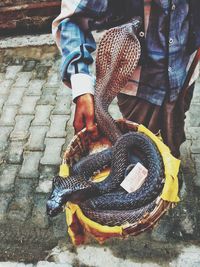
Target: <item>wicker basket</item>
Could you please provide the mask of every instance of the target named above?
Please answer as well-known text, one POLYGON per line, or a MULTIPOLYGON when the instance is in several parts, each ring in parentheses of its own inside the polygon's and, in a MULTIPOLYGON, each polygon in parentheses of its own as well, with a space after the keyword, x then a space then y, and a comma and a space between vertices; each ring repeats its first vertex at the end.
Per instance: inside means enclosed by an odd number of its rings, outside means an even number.
MULTIPOLYGON (((80 237, 80 228, 77 232, 77 223, 82 229, 82 237, 85 235, 85 232, 89 232, 101 242, 110 237, 117 236, 137 235, 149 229, 152 229, 156 223, 170 208, 174 206, 175 202, 172 202, 165 200, 159 196, 157 198, 156 205, 152 212, 144 214, 142 218, 135 222, 136 223, 121 226, 122 230, 120 234, 109 235, 109 226, 107 230, 107 234, 99 232, 99 227, 96 228, 96 231, 93 230, 81 221, 80 223, 80 216, 77 216, 76 212, 70 210, 70 205, 67 205, 66 213, 67 217, 68 231, 71 237, 73 242, 77 245, 85 242, 85 238, 81 238, 80 237)), ((95 152, 100 151, 111 146, 110 142, 106 137, 102 135, 98 140, 93 141, 89 133, 84 129, 73 138, 64 154, 63 158, 63 162, 71 166, 76 162, 82 157, 86 155, 91 154, 95 152)), ((117 121, 118 126, 122 132, 122 133, 126 133, 130 131, 134 131, 137 132, 139 125, 133 122, 128 121, 124 119, 121 119, 117 121)), ((94 222, 94 229, 96 226, 94 222)))

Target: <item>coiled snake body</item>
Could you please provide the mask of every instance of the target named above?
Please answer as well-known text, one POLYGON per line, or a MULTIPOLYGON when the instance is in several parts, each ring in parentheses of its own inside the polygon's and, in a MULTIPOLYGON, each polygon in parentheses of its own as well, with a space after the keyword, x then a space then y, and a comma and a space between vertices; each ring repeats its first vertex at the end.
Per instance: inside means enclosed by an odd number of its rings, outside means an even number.
POLYGON ((151 211, 155 205, 155 200, 161 191, 163 186, 162 181, 164 176, 161 157, 152 141, 144 135, 136 132, 132 132, 122 135, 114 120, 108 113, 108 108, 111 102, 125 85, 135 69, 138 63, 140 56, 140 44, 135 34, 141 23, 140 18, 135 18, 127 24, 110 29, 103 37, 98 48, 96 68, 97 76, 95 95, 95 112, 97 123, 99 128, 110 140, 113 145, 113 147, 102 152, 88 156, 73 167, 72 172, 68 178, 55 177, 53 181, 53 187, 52 192, 47 203, 47 213, 51 216, 55 216, 62 210, 62 206, 68 201, 80 201, 80 206, 86 216, 98 222, 108 225, 121 225, 127 222, 131 223, 141 216, 146 212, 151 211), (142 155, 143 163, 148 170, 148 176, 141 188, 134 192, 129 194, 118 185, 123 181, 126 168, 130 163, 129 152, 132 148, 137 149, 142 155), (90 180, 90 178, 96 170, 100 169, 106 165, 111 166, 111 171, 109 175, 103 182, 95 183, 90 180))

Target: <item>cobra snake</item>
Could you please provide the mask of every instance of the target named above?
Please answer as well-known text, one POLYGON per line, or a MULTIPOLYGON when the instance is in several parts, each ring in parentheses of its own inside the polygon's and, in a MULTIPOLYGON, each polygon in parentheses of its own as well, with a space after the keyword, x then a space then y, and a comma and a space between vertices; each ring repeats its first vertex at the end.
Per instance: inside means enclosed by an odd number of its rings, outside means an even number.
POLYGON ((51 194, 47 202, 47 213, 51 216, 55 216, 62 211, 62 206, 68 201, 73 201, 78 202, 85 215, 97 222, 109 225, 121 225, 128 222, 131 223, 142 216, 146 212, 152 211, 156 204, 156 199, 163 187, 163 166, 160 154, 152 141, 143 134, 135 132, 130 132, 123 135, 117 126, 115 121, 108 112, 108 108, 110 104, 130 78, 138 63, 141 51, 140 44, 136 36, 136 33, 141 24, 141 18, 135 18, 126 24, 108 30, 101 40, 97 53, 96 66, 96 77, 97 75, 95 94, 95 114, 98 127, 109 139, 114 146, 110 149, 105 150, 99 153, 88 156, 74 166, 69 177, 63 178, 58 176, 53 179, 53 186, 51 194), (148 176, 141 188, 132 193, 128 193, 120 187, 120 183, 123 181, 125 172, 130 163, 130 152, 133 148, 138 150, 142 155, 143 163, 148 170, 148 176), (111 166, 111 171, 107 178, 101 182, 95 183, 90 179, 94 172, 105 166, 111 166))

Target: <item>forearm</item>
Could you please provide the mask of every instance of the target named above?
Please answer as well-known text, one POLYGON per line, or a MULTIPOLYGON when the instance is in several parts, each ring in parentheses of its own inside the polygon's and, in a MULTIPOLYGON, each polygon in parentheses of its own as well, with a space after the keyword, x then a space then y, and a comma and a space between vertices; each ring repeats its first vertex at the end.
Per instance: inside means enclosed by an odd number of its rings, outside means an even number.
POLYGON ((96 48, 96 44, 92 35, 90 32, 85 32, 81 30, 79 26, 69 19, 66 19, 60 23, 59 27, 60 31, 60 40, 62 55, 61 71, 61 75, 63 82, 70 84, 72 88, 73 100, 80 95, 87 93, 93 94, 94 90, 94 79, 90 70, 93 63, 93 59, 91 54, 96 48))
POLYGON ((91 33, 87 32, 83 30, 73 21, 68 18, 60 23, 59 27, 60 33, 60 40, 62 57, 61 70, 61 76, 64 83, 66 82, 71 85, 72 91, 72 96, 75 103, 76 101, 76 106, 74 120, 73 125, 76 133, 85 127, 95 136, 94 117, 94 100, 93 96, 94 92, 94 79, 91 74, 90 67, 93 63, 93 59, 91 53, 96 49, 96 45, 91 33))

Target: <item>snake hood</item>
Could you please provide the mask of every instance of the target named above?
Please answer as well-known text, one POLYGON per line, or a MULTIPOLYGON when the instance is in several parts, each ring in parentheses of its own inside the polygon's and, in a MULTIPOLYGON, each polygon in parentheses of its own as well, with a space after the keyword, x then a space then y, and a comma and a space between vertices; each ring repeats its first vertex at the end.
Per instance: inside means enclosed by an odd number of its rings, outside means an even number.
POLYGON ((141 24, 141 17, 136 17, 126 24, 108 30, 101 40, 100 44, 97 51, 96 70, 96 75, 97 77, 94 97, 95 101, 95 115, 99 129, 108 137, 112 144, 114 144, 118 138, 122 135, 115 122, 108 112, 108 108, 112 101, 126 84, 131 77, 138 64, 141 52, 141 46, 136 34, 141 24))

